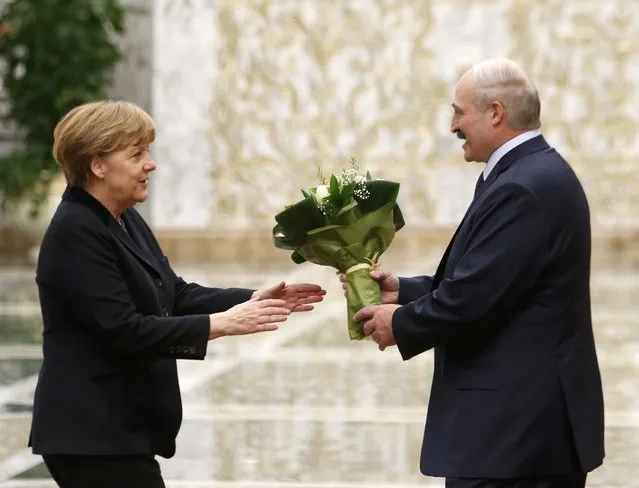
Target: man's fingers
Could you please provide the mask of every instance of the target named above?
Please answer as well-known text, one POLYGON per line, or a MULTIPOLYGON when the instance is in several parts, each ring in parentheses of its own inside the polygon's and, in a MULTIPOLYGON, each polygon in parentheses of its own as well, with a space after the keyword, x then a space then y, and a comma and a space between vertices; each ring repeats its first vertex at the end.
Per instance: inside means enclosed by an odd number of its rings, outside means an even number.
POLYGON ((364 323, 363 330, 365 336, 368 336, 374 333, 375 329, 375 325, 372 321, 368 321, 364 323))
POLYGON ((361 309, 354 315, 353 320, 356 322, 360 322, 368 320, 374 316, 375 308, 375 306, 369 306, 361 309))

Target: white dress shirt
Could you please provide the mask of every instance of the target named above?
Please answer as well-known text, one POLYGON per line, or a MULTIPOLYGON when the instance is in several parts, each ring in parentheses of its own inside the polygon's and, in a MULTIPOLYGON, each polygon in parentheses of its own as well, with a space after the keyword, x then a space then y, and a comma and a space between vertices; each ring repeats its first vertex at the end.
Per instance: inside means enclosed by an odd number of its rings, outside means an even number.
POLYGON ((525 142, 542 134, 539 129, 535 129, 524 132, 511 139, 494 151, 487 162, 483 172, 484 180, 487 180, 490 173, 494 168, 502 157, 511 150, 525 142))

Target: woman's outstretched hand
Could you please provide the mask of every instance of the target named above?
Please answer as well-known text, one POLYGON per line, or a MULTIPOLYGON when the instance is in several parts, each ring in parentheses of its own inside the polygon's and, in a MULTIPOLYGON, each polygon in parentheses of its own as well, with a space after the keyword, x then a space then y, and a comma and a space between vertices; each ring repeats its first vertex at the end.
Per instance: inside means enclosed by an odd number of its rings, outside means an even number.
POLYGON ((253 300, 253 299, 237 305, 223 312, 212 314, 210 316, 210 325, 209 340, 224 336, 235 335, 245 335, 260 332, 277 330, 279 323, 286 321, 291 312, 287 306, 286 301, 279 299, 273 299, 253 300))
POLYGON ((305 283, 298 283, 287 285, 283 281, 271 287, 254 292, 251 301, 255 300, 259 301, 267 299, 274 299, 283 300, 286 308, 292 312, 304 312, 313 310, 313 303, 317 303, 322 301, 326 291, 318 285, 305 283))

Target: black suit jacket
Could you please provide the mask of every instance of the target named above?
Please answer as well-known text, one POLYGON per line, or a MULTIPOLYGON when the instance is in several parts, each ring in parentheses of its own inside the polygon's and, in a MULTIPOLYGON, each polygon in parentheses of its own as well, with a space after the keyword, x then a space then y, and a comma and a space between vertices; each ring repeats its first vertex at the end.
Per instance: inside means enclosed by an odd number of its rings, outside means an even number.
POLYGON ((603 435, 604 431, 602 386, 593 336, 589 287, 590 275, 591 237, 589 208, 583 189, 572 169, 540 135, 511 150, 500 160, 474 199, 451 242, 434 278, 420 277, 400 279, 400 306, 393 315, 393 328, 401 356, 406 360, 434 347, 435 364, 421 459, 421 472, 434 476, 500 478, 568 473, 572 471, 589 471, 600 465, 604 456, 603 435))
POLYGON ((36 276, 44 325, 43 342, 44 359, 35 393, 32 429, 29 443, 36 454, 82 454, 86 455, 153 454, 170 457, 175 453, 175 439, 181 423, 182 411, 176 364, 176 359, 203 359, 207 351, 209 328, 209 314, 222 311, 249 299, 253 290, 208 288, 186 283, 175 274, 150 229, 135 209, 129 209, 122 215, 128 234, 100 203, 83 190, 73 188, 66 191, 41 243, 36 276))

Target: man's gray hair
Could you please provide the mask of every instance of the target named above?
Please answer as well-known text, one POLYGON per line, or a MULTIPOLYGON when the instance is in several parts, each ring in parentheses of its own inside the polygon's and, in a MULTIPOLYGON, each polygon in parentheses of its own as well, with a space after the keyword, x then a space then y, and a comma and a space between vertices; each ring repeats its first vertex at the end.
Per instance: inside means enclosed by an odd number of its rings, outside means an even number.
POLYGON ((540 119, 540 102, 537 90, 532 82, 523 69, 513 61, 505 58, 497 58, 484 61, 472 67, 475 92, 474 104, 481 110, 487 109, 495 100, 502 104, 508 116, 509 124, 515 130, 528 130, 537 129, 541 126, 540 119))

